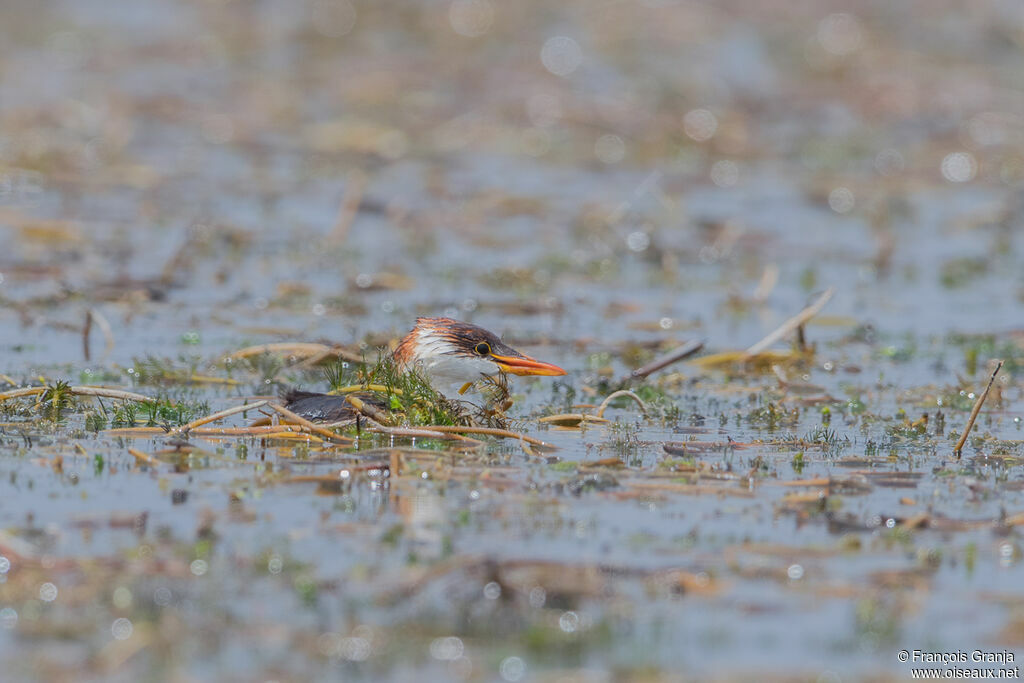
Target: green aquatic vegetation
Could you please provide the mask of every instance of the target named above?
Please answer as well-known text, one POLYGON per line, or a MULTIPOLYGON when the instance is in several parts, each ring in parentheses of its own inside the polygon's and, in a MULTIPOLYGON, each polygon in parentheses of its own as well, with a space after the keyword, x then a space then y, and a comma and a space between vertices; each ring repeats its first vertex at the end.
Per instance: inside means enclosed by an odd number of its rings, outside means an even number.
POLYGON ((146 385, 158 386, 163 385, 173 385, 193 382, 198 374, 198 369, 203 362, 202 356, 196 355, 188 356, 182 355, 176 360, 149 355, 142 359, 135 359, 133 366, 126 371, 135 386, 146 385))
POLYGON ((979 349, 976 347, 969 347, 964 350, 965 362, 965 368, 968 374, 973 376, 977 371, 977 365, 979 353, 979 349))
POLYGON ((551 398, 547 410, 548 414, 566 413, 572 411, 573 407, 577 401, 577 391, 571 383, 561 380, 555 380, 550 383, 551 391, 551 398))
POLYGON ((129 427, 136 426, 138 419, 136 403, 125 401, 114 406, 112 415, 110 421, 112 427, 129 427))
POLYGON ((1004 363, 1002 371, 1012 375, 1024 369, 1024 349, 1016 340, 1001 338, 994 334, 950 334, 945 338, 945 343, 962 348, 964 353, 964 363, 967 374, 972 376, 979 370, 985 370, 980 364, 994 358, 1002 359, 1004 363))
POLYGON ((621 350, 620 357, 621 361, 628 367, 639 367, 649 362, 655 357, 655 353, 650 349, 644 346, 637 344, 630 344, 621 350))
MULTIPOLYGON (((204 400, 176 399, 162 397, 150 402, 142 403, 123 401, 116 403, 110 411, 101 403, 103 414, 94 416, 92 426, 97 426, 108 419, 112 427, 154 426, 177 427, 210 413, 209 403, 204 400)), ((91 425, 87 417, 87 429, 91 425)))
POLYGON ((638 465, 642 463, 638 453, 642 444, 639 437, 639 429, 634 423, 622 423, 616 422, 609 425, 609 433, 611 438, 600 445, 601 450, 609 449, 625 462, 630 465, 638 465))
POLYGON ((85 385, 96 384, 117 383, 123 381, 123 373, 119 370, 115 370, 103 368, 94 369, 90 368, 86 368, 79 372, 79 383, 85 385))
POLYGON ((801 273, 799 277, 799 283, 801 288, 806 292, 810 292, 816 289, 818 282, 818 278, 816 270, 813 268, 805 268, 801 273))
POLYGON ((86 413, 84 423, 85 430, 89 432, 99 432, 107 427, 107 419, 105 415, 106 414, 90 411, 86 413))
POLYGON ((400 541, 404 534, 404 524, 396 523, 383 532, 379 540, 382 544, 386 545, 395 546, 400 541))
POLYGON ((599 352, 588 354, 585 360, 584 364, 587 370, 594 372, 598 372, 607 368, 612 364, 613 360, 611 353, 607 352, 599 352))
MULTIPOLYGON (((650 383, 643 383, 631 390, 646 404, 648 417, 657 418, 670 422, 678 421, 682 416, 682 409, 677 399, 670 395, 658 385, 650 383)), ((623 397, 620 401, 627 402, 629 398, 623 397)))
POLYGON ((928 434, 929 417, 927 413, 923 415, 920 419, 912 421, 906 417, 905 412, 901 410, 897 417, 900 421, 894 424, 888 425, 885 429, 885 435, 895 439, 917 439, 928 434))
POLYGON ((903 526, 897 525, 889 529, 885 529, 881 536, 883 543, 888 547, 899 546, 906 550, 913 549, 913 531, 903 526))
POLYGON ((902 609, 899 602, 876 597, 868 597, 857 602, 855 609, 855 625, 859 641, 869 648, 886 648, 890 643, 899 641, 901 630, 901 619, 902 609))
POLYGON ((696 458, 680 458, 667 458, 661 461, 658 465, 661 468, 665 469, 690 468, 694 468, 697 466, 697 462, 696 458))
POLYGON ((948 387, 936 398, 936 403, 946 409, 963 412, 970 412, 976 400, 976 396, 972 393, 965 390, 960 390, 954 387, 948 387))
POLYGON ((939 278, 942 286, 948 289, 961 288, 966 286, 975 280, 985 275, 989 269, 989 259, 985 257, 962 257, 949 260, 942 265, 939 278))
POLYGON ((801 474, 803 470, 805 465, 805 461, 804 452, 800 451, 794 455, 791 461, 791 465, 793 469, 796 474, 801 474))
POLYGON ((162 359, 152 356, 148 356, 144 359, 136 359, 132 367, 127 371, 131 378, 134 386, 142 385, 164 383, 168 381, 177 381, 173 378, 176 371, 172 362, 167 359, 162 359))
POLYGON ((878 352, 882 358, 888 359, 896 363, 904 363, 913 359, 917 352, 916 346, 912 341, 902 345, 891 344, 881 348, 878 352))
POLYGON ((382 353, 373 367, 366 370, 362 375, 366 384, 379 384, 385 387, 384 395, 390 407, 404 416, 403 423, 410 426, 427 425, 454 425, 464 421, 463 414, 457 402, 449 400, 432 387, 429 381, 416 369, 401 370, 390 354, 382 353))
POLYGON ((774 402, 768 402, 755 408, 744 416, 746 423, 752 426, 766 429, 771 431, 796 425, 799 420, 799 412, 796 408, 787 410, 774 402))
POLYGON ((862 401, 860 397, 855 397, 848 400, 846 406, 847 411, 854 415, 860 415, 865 413, 867 409, 867 405, 862 401))
POLYGON ((323 374, 328 384, 329 391, 338 392, 343 388, 358 382, 357 373, 357 368, 349 362, 339 358, 327 364, 323 369, 323 374))
POLYGON ((183 400, 172 400, 168 398, 161 398, 153 402, 140 404, 140 409, 145 420, 146 426, 158 426, 164 424, 169 424, 174 427, 183 425, 199 417, 206 415, 211 412, 207 401, 183 400))
POLYGON ((771 470, 770 462, 762 455, 758 455, 748 459, 747 465, 753 472, 761 476, 766 476, 771 470))
POLYGON ((819 443, 827 447, 836 447, 841 441, 837 431, 826 426, 822 425, 805 435, 803 439, 810 443, 819 443))
POLYGON ((39 402, 46 410, 48 417, 55 421, 61 420, 63 412, 71 408, 74 403, 74 397, 71 391, 71 385, 67 382, 63 380, 57 380, 52 384, 47 386, 39 398, 39 402))
POLYGON ((309 574, 302 574, 294 578, 293 587, 296 593, 302 602, 306 607, 313 607, 317 604, 319 593, 319 587, 314 577, 309 574))

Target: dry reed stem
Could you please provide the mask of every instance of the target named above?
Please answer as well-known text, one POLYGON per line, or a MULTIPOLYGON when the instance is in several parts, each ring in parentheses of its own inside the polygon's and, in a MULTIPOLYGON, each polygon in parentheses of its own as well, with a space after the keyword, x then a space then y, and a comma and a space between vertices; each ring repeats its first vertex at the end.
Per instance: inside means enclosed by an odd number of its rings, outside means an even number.
POLYGON ((339 435, 333 432, 315 424, 307 419, 300 416, 280 405, 269 403, 268 407, 290 421, 301 426, 310 431, 325 438, 331 442, 349 444, 353 443, 353 439, 339 435))
POLYGON ((152 456, 143 452, 133 448, 129 448, 128 451, 139 463, 144 464, 151 467, 155 467, 159 465, 160 461, 152 456))
POLYGON ((420 438, 434 438, 454 440, 464 444, 474 446, 483 445, 482 441, 474 439, 458 434, 450 433, 446 433, 428 428, 412 428, 390 427, 378 424, 374 421, 371 431, 375 431, 393 436, 420 438))
POLYGON ((460 426, 452 425, 429 425, 422 428, 439 432, 477 434, 496 436, 516 439, 531 444, 551 449, 557 449, 554 445, 524 434, 519 433, 497 428, 460 426))
POLYGON ((730 486, 715 486, 695 484, 680 484, 669 482, 642 480, 631 479, 620 482, 625 487, 634 489, 666 491, 692 495, 713 495, 751 498, 755 498, 755 493, 745 488, 730 486))
POLYGON ((187 377, 187 381, 195 383, 215 384, 219 384, 235 386, 242 383, 234 379, 209 376, 192 374, 187 377))
MULTIPOLYGON (((263 438, 286 431, 294 434, 305 433, 308 428, 301 425, 280 424, 263 426, 214 428, 200 427, 194 428, 189 431, 189 437, 213 437, 217 436, 230 437, 259 437, 263 438)), ((104 434, 120 436, 131 438, 135 437, 142 438, 169 433, 162 427, 123 427, 103 430, 104 434)), ((349 438, 339 435, 333 435, 337 438, 349 438)), ((347 441, 339 445, 350 445, 347 441)))
POLYGON ((223 410, 205 417, 194 420, 174 430, 176 433, 187 432, 196 427, 206 424, 243 412, 260 408, 268 404, 268 400, 261 400, 256 402, 223 410))
POLYGON ((583 413, 566 413, 547 416, 538 419, 538 422, 554 425, 560 427, 575 427, 582 423, 602 424, 611 422, 611 420, 594 415, 583 413))
MULTIPOLYGON (((156 402, 156 399, 126 391, 96 387, 80 386, 73 386, 68 388, 69 393, 81 396, 88 396, 127 400, 148 403, 156 402)), ((47 391, 48 387, 28 387, 0 393, 0 401, 19 397, 39 395, 47 391)))
POLYGON ((647 412, 645 403, 634 392, 627 390, 620 390, 614 392, 605 398, 599 407, 596 413, 597 417, 603 417, 603 414, 612 400, 622 396, 627 396, 633 399, 640 407, 643 414, 646 415, 647 412))
POLYGON ((626 379, 640 379, 645 378, 657 371, 686 358, 700 351, 704 346, 704 341, 691 341, 675 348, 632 372, 626 379))
POLYGON ((835 288, 830 287, 811 304, 796 315, 787 320, 774 331, 752 346, 744 353, 747 358, 758 354, 802 325, 819 313, 832 296, 835 288))
POLYGON ((381 424, 386 424, 387 420, 387 415, 373 406, 368 404, 361 399, 354 395, 348 394, 345 399, 357 412, 372 419, 381 424))
POLYGON ((999 360, 983 393, 979 396, 974 405, 964 430, 954 449, 954 455, 959 458, 973 426, 989 393, 997 375, 1003 365, 1004 360, 999 360))

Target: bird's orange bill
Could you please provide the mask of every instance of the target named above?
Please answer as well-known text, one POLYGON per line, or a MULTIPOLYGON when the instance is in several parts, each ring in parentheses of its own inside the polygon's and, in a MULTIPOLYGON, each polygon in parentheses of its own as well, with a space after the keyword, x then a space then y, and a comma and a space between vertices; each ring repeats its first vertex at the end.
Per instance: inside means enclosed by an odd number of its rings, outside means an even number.
POLYGON ((565 370, 555 365, 543 362, 524 356, 504 356, 492 354, 491 359, 496 362, 503 371, 515 375, 528 375, 559 376, 567 374, 565 370))

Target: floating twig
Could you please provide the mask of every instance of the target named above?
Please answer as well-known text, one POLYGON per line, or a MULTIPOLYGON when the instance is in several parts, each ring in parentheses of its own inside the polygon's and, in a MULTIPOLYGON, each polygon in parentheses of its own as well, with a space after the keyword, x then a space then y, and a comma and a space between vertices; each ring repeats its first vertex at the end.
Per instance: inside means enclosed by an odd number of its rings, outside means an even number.
POLYGON ((646 405, 636 394, 628 390, 620 390, 614 392, 605 398, 599 407, 596 413, 597 418, 603 417, 604 412, 612 400, 619 397, 627 396, 633 399, 640 407, 643 414, 646 415, 646 405))
MULTIPOLYGON (((197 427, 189 430, 188 435, 192 437, 220 436, 227 437, 244 437, 248 436, 266 438, 267 435, 294 429, 295 434, 306 428, 300 425, 280 424, 274 425, 239 427, 197 427)), ((122 427, 103 430, 103 434, 127 437, 137 437, 141 438, 150 436, 168 434, 167 430, 161 427, 122 427)))
MULTIPOLYGON (((120 390, 83 386, 73 386, 66 389, 73 395, 98 397, 127 400, 146 403, 155 403, 156 399, 138 394, 120 390)), ((48 387, 40 386, 22 388, 0 393, 0 401, 27 396, 34 396, 42 394, 47 391, 48 387)))
POLYGON ((370 418, 383 425, 387 424, 388 417, 380 410, 353 394, 346 394, 345 401, 351 405, 358 413, 370 418))
POLYGON ((483 445, 483 442, 460 434, 443 432, 432 429, 420 428, 412 428, 390 427, 371 421, 372 426, 370 430, 394 436, 418 438, 433 438, 454 440, 474 446, 483 445))
POLYGON ((773 344, 801 326, 820 312, 832 296, 835 288, 830 287, 813 302, 799 313, 787 320, 774 331, 752 346, 745 353, 746 357, 754 356, 765 350, 773 344))
POLYGON ((183 381, 194 383, 216 384, 220 384, 232 386, 236 386, 242 383, 237 380, 230 378, 218 377, 194 374, 185 374, 182 378, 183 381))
POLYGON ((477 427, 450 425, 431 425, 421 427, 425 429, 438 432, 480 434, 508 438, 517 439, 533 445, 551 449, 557 449, 554 445, 533 437, 523 434, 503 429, 484 427, 477 427))
POLYGON ((603 417, 603 413, 614 399, 625 396, 632 398, 640 407, 643 414, 647 414, 646 405, 636 394, 628 390, 620 390, 614 392, 605 398, 594 414, 580 413, 568 413, 552 415, 539 418, 537 422, 552 424, 559 427, 576 428, 589 423, 607 423, 611 421, 603 417))
POLYGON ((1003 364, 1004 360, 999 360, 995 368, 985 389, 976 401, 971 412, 963 432, 954 449, 954 455, 959 458, 976 419, 1003 364))
POLYGON ((566 413, 547 416, 538 419, 538 422, 550 424, 561 427, 574 427, 578 426, 582 423, 607 423, 612 422, 605 418, 584 413, 566 413))
POLYGON ((369 425, 369 431, 386 434, 392 436, 419 438, 431 438, 456 440, 474 446, 483 445, 481 441, 455 433, 442 431, 433 426, 415 428, 393 427, 385 425, 368 415, 363 415, 362 419, 369 425))
POLYGON ((261 400, 256 402, 223 410, 205 417, 194 420, 176 429, 175 432, 188 432, 195 428, 239 413, 257 409, 269 404, 267 400, 261 400))
POLYGON ((633 371, 627 379, 640 379, 645 378, 657 371, 686 358, 700 351, 704 346, 703 340, 693 340, 675 348, 645 365, 633 371))
POLYGON ((719 486, 699 484, 685 484, 653 480, 637 479, 630 479, 619 482, 628 489, 637 489, 646 491, 657 490, 693 495, 711 495, 755 498, 755 493, 746 488, 741 488, 737 486, 719 486))
POLYGON ((282 406, 270 402, 267 406, 288 420, 305 428, 303 431, 308 430, 325 438, 330 441, 337 443, 351 444, 354 439, 337 434, 314 423, 307 419, 302 417, 282 406))
POLYGON ((128 451, 139 463, 144 464, 151 467, 155 467, 159 465, 160 461, 148 454, 133 448, 129 448, 128 451))

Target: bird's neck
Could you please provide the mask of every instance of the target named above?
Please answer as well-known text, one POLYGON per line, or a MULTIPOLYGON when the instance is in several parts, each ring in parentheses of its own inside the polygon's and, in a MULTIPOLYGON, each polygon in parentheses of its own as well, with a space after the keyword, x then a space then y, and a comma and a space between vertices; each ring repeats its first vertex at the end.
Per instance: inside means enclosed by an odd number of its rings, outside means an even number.
POLYGON ((457 398, 460 390, 468 383, 476 382, 486 375, 494 375, 497 369, 495 365, 485 359, 459 354, 449 339, 428 329, 414 329, 403 338, 392 354, 400 370, 407 371, 414 368, 420 371, 436 390, 448 398, 457 398))

